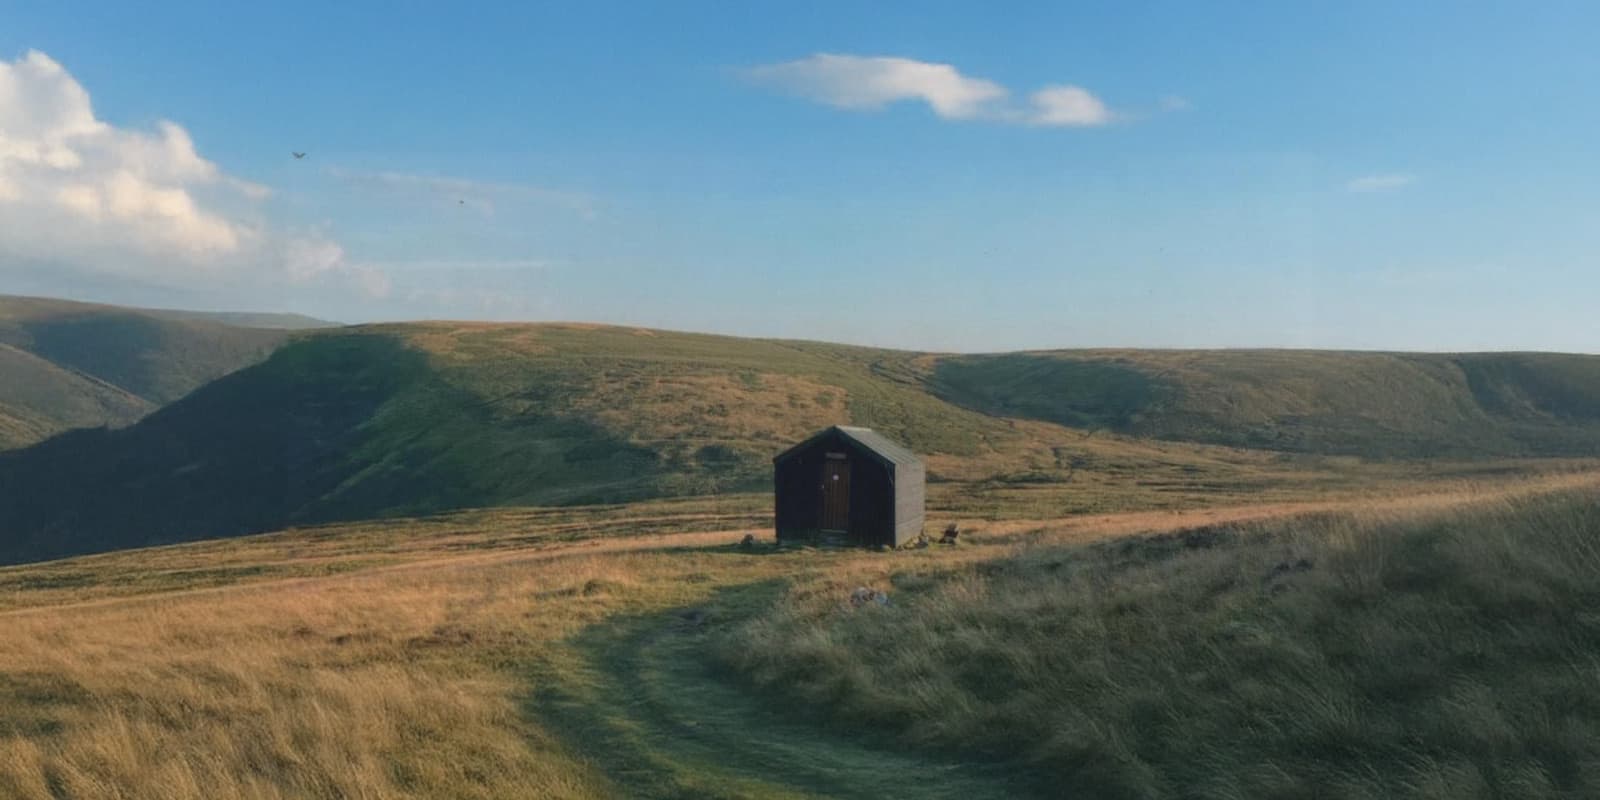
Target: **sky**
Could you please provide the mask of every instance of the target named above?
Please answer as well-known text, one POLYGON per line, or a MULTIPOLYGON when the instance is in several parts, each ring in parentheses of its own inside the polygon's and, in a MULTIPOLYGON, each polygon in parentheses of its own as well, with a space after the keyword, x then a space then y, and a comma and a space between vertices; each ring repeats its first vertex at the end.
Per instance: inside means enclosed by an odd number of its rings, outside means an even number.
POLYGON ((1404 350, 1600 350, 1600 5, 1582 2, 668 3, 89 3, 0 0, 0 292, 160 307, 297 312, 345 322, 417 319, 568 320, 967 352, 1068 347, 1307 347, 1404 350))

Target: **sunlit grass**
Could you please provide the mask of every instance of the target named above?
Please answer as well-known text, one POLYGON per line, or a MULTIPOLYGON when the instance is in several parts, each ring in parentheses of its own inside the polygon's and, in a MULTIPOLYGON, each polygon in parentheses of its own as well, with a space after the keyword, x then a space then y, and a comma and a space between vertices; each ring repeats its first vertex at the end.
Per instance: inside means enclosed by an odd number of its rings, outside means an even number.
MULTIPOLYGON (((1122 731, 1094 754, 1111 788, 1161 770, 1115 759, 1169 746, 1164 729, 1124 728, 1152 670, 1179 648, 1200 648, 1173 666, 1225 677, 1249 697, 1321 714, 1295 723, 1309 730, 1340 715, 1339 695, 1284 698, 1306 684, 1266 672, 1244 681, 1203 658, 1219 624, 1192 594, 1220 574, 1249 576, 1304 552, 1317 563, 1281 595, 1253 588, 1224 604, 1315 597, 1325 590, 1378 599, 1394 588, 1371 580, 1342 589, 1335 575, 1384 575, 1372 564, 1401 564, 1400 552, 1366 551, 1367 531, 1440 514, 1503 490, 1550 491, 1595 480, 1578 474, 1498 488, 1482 483, 1388 496, 1011 521, 968 518, 973 533, 961 546, 891 553, 738 548, 749 510, 730 497, 589 510, 497 510, 402 522, 335 527, 98 556, 0 571, 6 610, 0 614, 0 798, 513 797, 834 797, 849 796, 1004 797, 1028 794, 1022 780, 1067 773, 1090 730, 1122 731), (899 732, 914 746, 889 747, 881 734, 862 741, 807 721, 783 694, 801 693, 815 711, 857 723, 848 729, 899 732), (1138 534, 1206 525, 1244 538, 1192 553, 1138 534), (1330 516, 1281 543, 1271 518, 1354 507, 1389 521, 1365 522, 1330 516), (842 612, 849 591, 860 584, 889 588, 895 604, 883 614, 842 612), (1048 728, 1093 672, 1124 686, 1071 705, 1075 727, 1048 728), (712 656, 733 635, 747 654, 738 674, 718 669, 712 656), (1133 615, 1116 639, 1093 639, 1114 606, 1133 615), (812 668, 775 679, 771 663, 812 668), (955 768, 962 763, 1005 767, 996 773, 955 768), (775 695, 742 689, 753 679, 775 695)), ((1212 707, 1190 692, 1171 701, 1212 720, 1197 730, 1214 740, 1256 706, 1212 707)), ((1294 643, 1269 617, 1238 634, 1240 653, 1275 659, 1273 647, 1294 643)), ((1450 781, 1464 763, 1441 758, 1427 780, 1450 781)), ((1574 688, 1543 671, 1526 692, 1574 688)), ((1250 765, 1237 754, 1205 752, 1215 765, 1250 765)), ((1476 563, 1515 556, 1504 538, 1476 563)), ((1381 640, 1398 669, 1405 639, 1381 640)), ((1584 562, 1571 556, 1564 576, 1581 574, 1584 562)))

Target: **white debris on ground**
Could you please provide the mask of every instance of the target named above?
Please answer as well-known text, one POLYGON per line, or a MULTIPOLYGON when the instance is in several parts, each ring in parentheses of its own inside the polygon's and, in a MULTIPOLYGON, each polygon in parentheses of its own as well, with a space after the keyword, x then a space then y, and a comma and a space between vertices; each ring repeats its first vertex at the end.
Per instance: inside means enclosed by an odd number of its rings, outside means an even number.
POLYGON ((851 593, 849 602, 852 608, 857 608, 874 603, 881 606, 888 606, 890 602, 888 594, 882 591, 868 587, 858 587, 851 593))

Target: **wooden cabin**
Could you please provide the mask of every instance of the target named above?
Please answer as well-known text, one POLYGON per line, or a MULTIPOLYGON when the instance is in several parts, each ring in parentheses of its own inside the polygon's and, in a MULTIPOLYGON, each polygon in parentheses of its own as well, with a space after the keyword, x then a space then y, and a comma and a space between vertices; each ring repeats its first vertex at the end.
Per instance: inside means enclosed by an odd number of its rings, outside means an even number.
POLYGON ((834 426, 821 431, 774 458, 775 516, 777 540, 831 540, 857 545, 898 547, 918 537, 924 529, 925 471, 924 462, 908 449, 865 427, 834 426))

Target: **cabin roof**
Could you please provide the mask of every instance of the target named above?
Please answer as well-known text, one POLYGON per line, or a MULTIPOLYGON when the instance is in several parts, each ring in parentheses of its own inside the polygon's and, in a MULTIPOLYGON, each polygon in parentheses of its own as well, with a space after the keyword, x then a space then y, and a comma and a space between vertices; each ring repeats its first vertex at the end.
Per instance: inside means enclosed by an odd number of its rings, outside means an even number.
POLYGON ((913 465, 921 465, 921 459, 910 450, 892 441, 873 430, 862 427, 835 425, 821 431, 781 453, 773 459, 775 463, 783 461, 792 455, 806 448, 823 436, 836 432, 846 437, 886 462, 896 466, 913 465))

